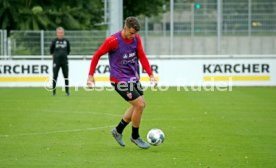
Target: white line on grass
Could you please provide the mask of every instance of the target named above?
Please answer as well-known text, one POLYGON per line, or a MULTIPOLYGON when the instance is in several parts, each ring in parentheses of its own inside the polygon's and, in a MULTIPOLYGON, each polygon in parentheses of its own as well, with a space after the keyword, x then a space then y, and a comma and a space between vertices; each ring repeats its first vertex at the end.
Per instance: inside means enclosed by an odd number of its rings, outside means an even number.
POLYGON ((110 128, 114 127, 114 125, 108 125, 110 126, 96 127, 89 128, 75 129, 66 130, 52 131, 41 132, 27 133, 11 134, 10 135, 6 134, 7 135, 0 135, 0 139, 2 137, 11 137, 24 136, 41 135, 53 134, 62 133, 80 132, 87 131, 91 131, 103 129, 110 128))
POLYGON ((72 111, 56 110, 51 111, 49 110, 37 110, 37 112, 50 113, 59 113, 74 114, 85 114, 100 115, 112 116, 114 117, 123 116, 120 114, 115 114, 100 112, 83 111, 78 112, 74 111, 72 113, 72 111))
POLYGON ((123 115, 119 114, 121 115, 117 114, 104 113, 100 112, 91 112, 89 111, 85 112, 87 111, 74 112, 58 110, 57 111, 41 110, 40 111, 48 113, 60 113, 75 114, 86 114, 99 115, 103 115, 115 117, 121 116, 123 115))

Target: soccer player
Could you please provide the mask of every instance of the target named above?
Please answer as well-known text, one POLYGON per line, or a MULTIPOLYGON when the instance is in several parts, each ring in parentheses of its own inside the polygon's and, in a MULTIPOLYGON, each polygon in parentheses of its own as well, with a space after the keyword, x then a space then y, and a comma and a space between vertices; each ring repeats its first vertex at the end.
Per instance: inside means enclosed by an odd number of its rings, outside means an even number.
POLYGON ((140 25, 138 21, 135 17, 128 17, 125 21, 124 28, 120 31, 108 37, 100 47, 95 53, 92 59, 88 78, 87 83, 88 87, 93 87, 95 84, 94 73, 100 57, 108 52, 110 68, 110 76, 111 84, 122 98, 123 98, 130 103, 130 107, 127 109, 117 127, 113 128, 111 132, 116 141, 123 147, 125 146, 122 137, 122 133, 125 127, 132 121, 132 134, 130 140, 139 147, 145 149, 149 148, 150 146, 147 142, 143 141, 139 135, 139 128, 142 115, 143 111, 145 107, 145 100, 144 100, 142 87, 140 83, 139 66, 138 59, 149 76, 151 81, 155 86, 157 83, 153 74, 148 60, 144 52, 139 34, 137 33, 140 29, 140 25))
POLYGON ((68 56, 70 53, 70 44, 68 40, 69 39, 64 38, 64 30, 62 27, 58 27, 56 30, 56 34, 57 38, 54 39, 51 44, 50 49, 50 54, 52 55, 53 59, 53 96, 57 95, 56 94, 56 86, 59 70, 61 67, 65 82, 65 87, 66 95, 69 96, 69 82, 68 75, 69 71, 68 62, 68 56))

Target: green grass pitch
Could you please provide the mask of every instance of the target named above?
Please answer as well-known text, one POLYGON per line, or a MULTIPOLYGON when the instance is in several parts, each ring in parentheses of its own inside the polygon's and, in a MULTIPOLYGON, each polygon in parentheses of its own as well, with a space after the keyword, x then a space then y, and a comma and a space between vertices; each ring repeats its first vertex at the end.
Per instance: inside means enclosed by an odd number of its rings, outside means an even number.
POLYGON ((121 118, 123 113, 129 105, 115 92, 101 91, 92 91, 88 92, 82 89, 75 91, 71 87, 71 97, 66 97, 64 92, 59 89, 56 97, 51 96, 51 93, 41 88, 0 88, 0 168, 88 168, 151 167, 178 168, 189 167, 219 168, 242 167, 276 167, 276 87, 234 87, 232 92, 212 92, 202 91, 198 92, 186 91, 177 92, 175 87, 163 92, 145 91, 146 106, 143 116, 140 131, 140 135, 145 139, 146 133, 152 128, 159 128, 163 130, 166 136, 165 141, 162 145, 145 150, 140 149, 130 142, 129 138, 131 131, 131 126, 127 127, 124 133, 125 148, 120 147, 114 140, 110 133, 111 127, 117 125, 121 118))

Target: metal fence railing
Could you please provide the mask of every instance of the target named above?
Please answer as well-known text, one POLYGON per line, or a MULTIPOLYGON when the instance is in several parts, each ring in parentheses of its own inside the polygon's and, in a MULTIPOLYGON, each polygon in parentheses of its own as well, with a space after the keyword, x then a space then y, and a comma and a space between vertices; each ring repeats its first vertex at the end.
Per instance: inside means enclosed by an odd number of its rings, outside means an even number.
MULTIPOLYGON (((49 55, 49 48, 53 39, 56 38, 55 31, 11 31, 9 36, 10 46, 10 50, 11 56, 22 55, 34 55, 40 56, 49 55)), ((71 47, 71 55, 92 55, 94 51, 98 48, 106 37, 106 31, 65 31, 65 37, 70 41, 71 47)))
POLYGON ((3 48, 4 50, 3 44, 4 46, 3 37, 4 37, 3 34, 4 31, 2 30, 0 30, 0 55, 4 55, 4 53, 3 48))
POLYGON ((143 42, 147 44, 145 49, 148 54, 157 55, 243 55, 248 55, 255 56, 270 55, 275 56, 276 50, 276 2, 272 0, 246 0, 242 1, 238 0, 196 0, 192 3, 182 0, 171 0, 170 6, 164 6, 171 9, 167 12, 151 18, 141 17, 141 22, 145 25, 143 31, 143 42))
MULTIPOLYGON (((177 55, 182 57, 199 55, 203 57, 206 56, 244 56, 271 56, 276 57, 276 1, 272 0, 196 0, 192 3, 186 0, 170 0, 170 4, 164 4, 164 8, 167 12, 149 18, 141 16, 139 18, 142 25, 142 29, 140 33, 145 50, 147 55, 152 55, 158 57, 177 55)), ((1 30, 0 33, 1 38, 0 43, 1 54, 0 58, 13 58, 17 56, 31 55, 39 58, 49 55, 49 47, 52 39, 55 38, 55 31, 11 31, 8 38, 5 30, 1 30)), ((65 31, 65 35, 70 41, 72 49, 71 55, 91 56, 102 43, 107 35, 108 30, 104 31, 65 31)))
POLYGON ((8 47, 7 34, 7 30, 0 30, 0 57, 1 55, 0 59, 7 59, 8 55, 9 55, 8 52, 8 47))

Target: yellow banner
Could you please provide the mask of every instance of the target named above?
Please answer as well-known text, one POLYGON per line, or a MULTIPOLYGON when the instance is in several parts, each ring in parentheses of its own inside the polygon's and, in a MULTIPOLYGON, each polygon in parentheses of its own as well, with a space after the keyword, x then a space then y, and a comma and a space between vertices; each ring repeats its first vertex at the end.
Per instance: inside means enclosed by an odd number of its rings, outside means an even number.
POLYGON ((270 81, 270 76, 266 75, 264 76, 204 76, 203 79, 205 81, 270 81))
POLYGON ((47 82, 49 81, 49 77, 38 76, 36 77, 0 77, 0 82, 47 82))
MULTIPOLYGON (((101 82, 109 82, 110 81, 110 77, 101 77, 97 76, 99 77, 95 76, 95 81, 98 82, 96 81, 101 82)), ((141 82, 149 82, 150 80, 151 79, 147 76, 141 76, 140 79, 141 82)), ((159 81, 159 77, 157 76, 155 76, 155 78, 158 82, 159 81)))

